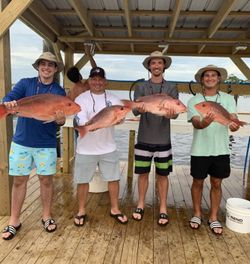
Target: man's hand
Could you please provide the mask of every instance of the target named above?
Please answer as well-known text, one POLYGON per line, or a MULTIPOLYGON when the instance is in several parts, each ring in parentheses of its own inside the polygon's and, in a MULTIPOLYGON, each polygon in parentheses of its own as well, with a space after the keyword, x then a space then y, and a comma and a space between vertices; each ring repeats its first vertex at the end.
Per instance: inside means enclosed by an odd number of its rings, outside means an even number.
POLYGON ((137 111, 142 114, 146 112, 145 106, 144 103, 142 103, 138 104, 138 106, 136 108, 137 111))
POLYGON ((230 131, 234 132, 238 130, 240 127, 237 123, 233 122, 232 121, 229 125, 229 127, 230 131))
POLYGON ((204 117, 201 122, 201 123, 204 128, 210 125, 214 120, 215 116, 213 111, 209 111, 204 117))
POLYGON ((173 119, 177 118, 178 115, 174 109, 166 109, 166 112, 165 117, 169 119, 173 119))
POLYGON ((14 101, 6 102, 2 103, 5 105, 7 109, 11 109, 17 106, 17 101, 13 100, 14 101))
POLYGON ((59 125, 64 125, 66 120, 66 117, 63 111, 59 110, 55 112, 55 122, 59 125))

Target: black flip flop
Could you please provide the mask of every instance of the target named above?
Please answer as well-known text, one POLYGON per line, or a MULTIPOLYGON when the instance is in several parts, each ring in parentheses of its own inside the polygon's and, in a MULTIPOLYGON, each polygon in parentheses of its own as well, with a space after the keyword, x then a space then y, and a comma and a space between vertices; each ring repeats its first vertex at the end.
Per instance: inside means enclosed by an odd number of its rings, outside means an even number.
POLYGON ((114 214, 110 213, 110 216, 114 218, 115 218, 116 221, 121 224, 127 224, 128 222, 128 220, 124 221, 122 221, 119 217, 123 218, 125 215, 120 213, 118 214, 114 214))
POLYGON ((141 221, 143 219, 144 213, 144 209, 140 208, 136 208, 133 213, 132 215, 132 218, 137 221, 141 221), (135 213, 140 215, 140 218, 133 217, 135 216, 133 214, 135 213))
POLYGON ((10 225, 6 226, 3 231, 2 233, 6 233, 8 232, 11 234, 7 237, 3 237, 4 240, 9 240, 13 239, 19 229, 21 228, 22 224, 20 223, 19 225, 15 227, 16 226, 10 225))
POLYGON ((45 230, 50 233, 53 232, 57 229, 57 225, 54 219, 50 218, 44 221, 42 218, 42 223, 45 230), (50 224, 51 225, 55 225, 55 228, 53 229, 49 229, 50 224))
POLYGON ((84 215, 77 215, 73 218, 75 218, 74 222, 75 226, 80 227, 84 225, 86 220, 87 215, 86 214, 84 215), (75 222, 76 219, 80 222, 78 223, 75 222), (83 223, 81 223, 81 220, 83 220, 83 223))
POLYGON ((159 226, 166 226, 169 222, 169 218, 167 214, 165 213, 160 213, 158 218, 157 223, 159 226), (159 222, 161 219, 168 220, 167 222, 163 223, 159 222))

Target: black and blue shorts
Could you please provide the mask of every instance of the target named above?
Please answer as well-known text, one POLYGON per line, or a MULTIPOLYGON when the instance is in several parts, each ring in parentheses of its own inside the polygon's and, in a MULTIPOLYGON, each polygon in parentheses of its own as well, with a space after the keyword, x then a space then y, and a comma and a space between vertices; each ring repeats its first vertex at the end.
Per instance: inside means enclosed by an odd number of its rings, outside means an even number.
POLYGON ((151 169, 151 165, 152 159, 154 156, 155 169, 157 174, 163 176, 168 176, 171 171, 172 173, 172 153, 171 144, 165 145, 154 145, 141 143, 137 143, 135 146, 135 172, 136 174, 140 174, 149 173, 151 169))

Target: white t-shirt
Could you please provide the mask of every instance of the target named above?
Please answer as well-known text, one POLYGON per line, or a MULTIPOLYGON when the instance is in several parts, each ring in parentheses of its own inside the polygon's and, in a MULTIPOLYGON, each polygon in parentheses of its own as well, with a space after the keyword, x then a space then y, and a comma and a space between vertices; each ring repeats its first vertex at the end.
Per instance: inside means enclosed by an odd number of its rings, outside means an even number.
MULTIPOLYGON (((88 132, 83 138, 78 137, 77 140, 76 151, 78 154, 93 155, 97 155, 104 154, 112 152, 116 150, 116 145, 114 137, 114 127, 110 127, 106 128, 102 128, 92 132, 88 132)), ((90 91, 86 91, 78 96, 74 101, 81 106, 81 110, 76 117, 79 125, 83 125, 104 108, 107 106, 116 105, 122 105, 122 103, 118 97, 107 91, 102 94, 96 94, 92 93, 92 97, 90 91), (106 100, 105 98, 105 94, 106 92, 106 100)))

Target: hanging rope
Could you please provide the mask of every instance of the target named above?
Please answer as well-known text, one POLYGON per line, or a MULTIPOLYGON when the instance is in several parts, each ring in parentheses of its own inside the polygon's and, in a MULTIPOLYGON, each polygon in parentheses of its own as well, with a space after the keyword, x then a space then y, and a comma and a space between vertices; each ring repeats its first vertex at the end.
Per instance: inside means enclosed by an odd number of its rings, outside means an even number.
POLYGON ((143 78, 141 79, 137 79, 139 80, 134 81, 130 87, 129 94, 130 101, 133 101, 132 96, 132 92, 135 85, 139 82, 143 82, 146 80, 143 78))
POLYGON ((192 84, 196 83, 194 81, 190 81, 188 85, 189 85, 189 90, 195 97, 196 93, 197 92, 194 92, 192 88, 192 84))

